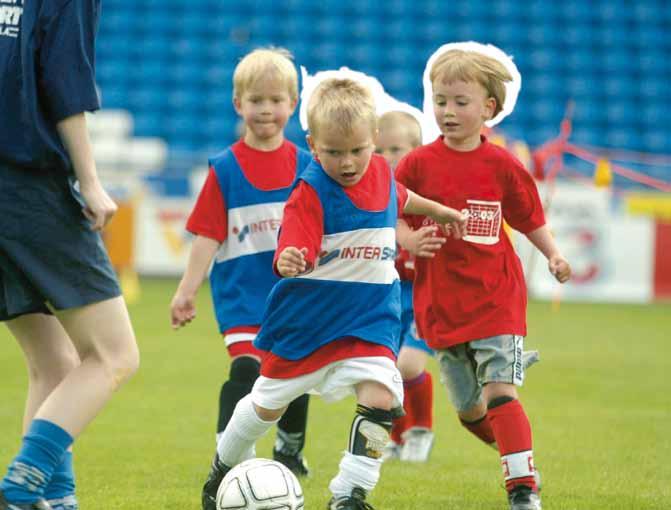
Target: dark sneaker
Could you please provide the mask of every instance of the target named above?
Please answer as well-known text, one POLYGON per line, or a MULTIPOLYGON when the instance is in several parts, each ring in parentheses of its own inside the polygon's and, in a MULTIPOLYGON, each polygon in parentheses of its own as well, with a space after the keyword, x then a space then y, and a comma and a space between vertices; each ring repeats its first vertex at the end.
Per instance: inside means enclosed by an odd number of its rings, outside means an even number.
POLYGON ((508 496, 511 510, 542 510, 540 496, 529 487, 525 485, 519 485, 512 489, 508 496))
POLYGON ((34 503, 16 504, 7 502, 2 492, 0 492, 0 510, 52 510, 52 508, 44 499, 40 499, 40 500, 34 503))
POLYGON ((308 477, 310 473, 307 461, 304 458, 301 453, 294 455, 287 455, 273 448, 273 460, 280 462, 296 475, 299 478, 308 477))
POLYGON ((219 459, 218 455, 215 451, 215 455, 209 473, 202 490, 202 510, 216 510, 216 497, 218 489, 224 477, 230 468, 222 463, 219 459))
POLYGON ((366 495, 365 491, 361 488, 355 487, 350 496, 335 498, 337 497, 332 497, 327 506, 327 510, 375 510, 370 504, 365 501, 366 495))

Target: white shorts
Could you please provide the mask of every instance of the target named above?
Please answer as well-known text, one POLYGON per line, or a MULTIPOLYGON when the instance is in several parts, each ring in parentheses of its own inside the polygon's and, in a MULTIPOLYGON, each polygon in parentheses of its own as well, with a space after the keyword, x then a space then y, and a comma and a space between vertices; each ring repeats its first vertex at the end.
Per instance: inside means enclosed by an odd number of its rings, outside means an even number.
POLYGON ((253 403, 266 409, 281 409, 304 393, 311 393, 320 395, 327 401, 335 401, 355 393, 355 385, 364 381, 375 381, 387 387, 394 398, 393 407, 403 406, 403 385, 402 378, 394 362, 389 358, 376 356, 345 359, 331 363, 314 372, 293 378, 283 379, 276 379, 259 376, 256 381, 251 392, 251 396, 253 403))

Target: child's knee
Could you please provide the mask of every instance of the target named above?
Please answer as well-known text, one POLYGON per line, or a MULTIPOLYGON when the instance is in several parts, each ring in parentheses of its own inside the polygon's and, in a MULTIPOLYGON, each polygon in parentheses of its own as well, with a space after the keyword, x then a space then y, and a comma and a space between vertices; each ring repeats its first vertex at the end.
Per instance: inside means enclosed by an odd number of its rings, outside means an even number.
POLYGON ((388 410, 394 408, 394 397, 391 391, 387 386, 375 381, 363 381, 357 385, 356 389, 357 399, 358 403, 366 407, 383 409, 388 410))
POLYGON ((265 422, 274 422, 280 419, 282 415, 283 415, 287 408, 285 407, 278 409, 267 409, 257 405, 258 404, 253 404, 255 413, 259 419, 265 422))

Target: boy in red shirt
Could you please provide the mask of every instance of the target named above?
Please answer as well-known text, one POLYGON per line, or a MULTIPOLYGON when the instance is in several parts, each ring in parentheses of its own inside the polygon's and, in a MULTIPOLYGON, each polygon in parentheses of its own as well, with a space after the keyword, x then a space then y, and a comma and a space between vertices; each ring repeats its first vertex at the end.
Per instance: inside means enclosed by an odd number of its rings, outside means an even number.
MULTIPOLYGON (((429 77, 434 116, 442 134, 436 141, 412 151, 397 166, 397 180, 419 194, 468 214, 467 232, 463 239, 448 237, 432 258, 417 258, 415 263, 414 306, 419 335, 436 350, 450 398, 464 426, 488 445, 495 442, 499 449, 511 510, 535 510, 541 508, 533 462, 531 428, 515 389, 523 383, 523 340, 526 333, 526 289, 521 265, 508 237, 502 230, 503 220, 526 236, 548 258, 550 271, 561 284, 570 279, 570 266, 558 250, 545 222, 542 205, 532 178, 517 159, 504 149, 489 143, 481 133, 484 122, 500 116, 506 105, 506 83, 514 81, 511 72, 482 45, 467 43, 460 48, 455 44, 431 60, 429 77)), ((432 223, 429 218, 407 218, 410 228, 417 229, 432 223)))

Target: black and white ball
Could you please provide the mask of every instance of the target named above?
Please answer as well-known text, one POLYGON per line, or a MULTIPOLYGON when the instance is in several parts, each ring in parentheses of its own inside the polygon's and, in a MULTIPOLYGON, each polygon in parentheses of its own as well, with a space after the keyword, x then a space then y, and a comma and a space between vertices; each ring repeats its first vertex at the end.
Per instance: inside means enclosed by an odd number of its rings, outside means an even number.
POLYGON ((240 463, 229 471, 221 482, 217 494, 217 510, 304 510, 304 498, 302 489, 295 475, 281 463, 267 459, 257 458, 240 463))

